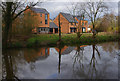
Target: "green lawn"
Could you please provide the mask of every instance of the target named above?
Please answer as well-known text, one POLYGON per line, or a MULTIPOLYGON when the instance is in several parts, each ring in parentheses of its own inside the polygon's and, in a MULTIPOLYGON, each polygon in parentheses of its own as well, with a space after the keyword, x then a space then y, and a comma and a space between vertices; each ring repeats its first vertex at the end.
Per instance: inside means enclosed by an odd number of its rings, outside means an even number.
MULTIPOLYGON (((62 39, 61 37, 62 41, 62 44, 65 45, 72 45, 85 44, 89 44, 98 43, 110 41, 117 41, 119 36, 115 34, 109 33, 99 33, 97 34, 95 39, 92 38, 92 33, 83 33, 83 34, 80 39, 77 39, 77 35, 75 34, 62 34, 62 39)), ((24 46, 27 47, 33 47, 48 46, 56 46, 57 42, 59 39, 59 35, 57 34, 40 34, 38 35, 34 35, 25 42, 24 41, 24 46)), ((13 43, 15 44, 11 47, 23 47, 23 43, 17 42, 18 43, 13 43)))

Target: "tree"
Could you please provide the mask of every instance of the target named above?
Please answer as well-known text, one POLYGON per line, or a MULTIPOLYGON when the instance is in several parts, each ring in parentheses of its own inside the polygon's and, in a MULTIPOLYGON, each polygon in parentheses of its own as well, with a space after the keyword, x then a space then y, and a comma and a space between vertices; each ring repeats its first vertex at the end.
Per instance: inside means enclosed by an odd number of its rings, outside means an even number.
POLYGON ((35 29, 36 25, 40 22, 38 22, 38 18, 36 18, 36 14, 31 12, 25 12, 24 15, 23 22, 22 20, 23 26, 23 28, 24 34, 28 36, 32 34, 32 30, 35 29))
POLYGON ((58 21, 59 25, 59 42, 61 42, 61 27, 60 24, 61 26, 60 17, 60 13, 59 15, 58 21))
MULTIPOLYGON (((118 4, 118 10, 119 8, 118 13, 118 21, 120 21, 120 1, 118 4)), ((120 23, 118 23, 118 32, 120 35, 120 23)), ((120 38, 119 37, 119 39, 120 39, 120 38)))
POLYGON ((102 15, 100 14, 105 14, 105 13, 108 9, 108 8, 105 4, 105 3, 100 0, 101 1, 95 2, 87 2, 82 5, 82 9, 84 10, 86 15, 87 15, 91 22, 93 27, 93 37, 94 39, 96 34, 95 27, 96 23, 96 19, 100 17, 102 15))
POLYGON ((82 23, 84 20, 85 16, 85 12, 82 8, 81 5, 82 7, 81 3, 82 4, 81 2, 77 8, 77 14, 79 17, 78 16, 79 20, 77 27, 78 30, 77 35, 78 40, 81 36, 83 34, 81 33, 82 23))
POLYGON ((72 24, 76 26, 78 31, 77 32, 77 38, 79 39, 80 38, 82 34, 81 32, 82 24, 81 26, 82 22, 83 20, 84 22, 84 16, 85 18, 84 13, 84 12, 81 8, 81 3, 73 2, 71 2, 71 8, 67 7, 67 8, 69 11, 71 15, 73 15, 74 22, 73 20, 74 23, 76 19, 74 18, 78 16, 79 20, 78 21, 77 27, 75 24, 72 24))
POLYGON ((6 50, 8 43, 8 37, 10 36, 8 36, 12 28, 12 24, 16 18, 20 15, 25 11, 30 8, 36 5, 38 2, 36 3, 31 2, 25 3, 24 1, 24 3, 17 1, 15 2, 2 2, 0 5, 1 8, 2 6, 2 14, 4 27, 3 34, 3 46, 6 50), (23 8, 24 4, 25 6, 26 4, 30 6, 27 8, 23 8), (19 11, 18 11, 21 7, 22 9, 19 11), (14 13, 18 12, 17 13, 17 14, 14 13))
POLYGON ((117 32, 118 31, 117 27, 118 28, 117 26, 118 20, 116 16, 112 13, 108 13, 110 14, 105 14, 103 17, 96 20, 96 28, 95 29, 99 32, 117 32))

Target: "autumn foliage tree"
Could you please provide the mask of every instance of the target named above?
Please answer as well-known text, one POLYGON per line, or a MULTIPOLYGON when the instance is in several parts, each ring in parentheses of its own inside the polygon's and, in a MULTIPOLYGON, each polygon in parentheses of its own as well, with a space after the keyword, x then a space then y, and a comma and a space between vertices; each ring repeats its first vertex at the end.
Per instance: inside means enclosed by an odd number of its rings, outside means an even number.
POLYGON ((108 14, 107 14, 103 16, 103 17, 96 20, 96 28, 95 29, 99 32, 118 32, 118 17, 116 16, 112 13, 108 14))
POLYGON ((2 20, 4 25, 3 36, 3 40, 2 38, 3 42, 4 43, 2 43, 5 49, 6 47, 7 49, 8 41, 8 37, 10 36, 9 32, 10 33, 12 28, 12 24, 16 18, 22 14, 23 12, 32 7, 36 5, 37 3, 30 2, 28 3, 24 3, 17 1, 19 2, 15 1, 17 2, 4 2, 0 3, 0 7, 2 8, 2 14, 3 20, 2 20), (30 6, 27 8, 22 7, 26 4, 30 6), (21 11, 20 9, 21 7, 21 11))
POLYGON ((36 25, 40 22, 36 22, 39 21, 37 19, 39 18, 36 18, 36 14, 35 13, 27 12, 25 13, 24 14, 23 23, 22 21, 23 25, 23 33, 28 36, 29 35, 30 35, 34 32, 31 30, 35 29, 36 25))

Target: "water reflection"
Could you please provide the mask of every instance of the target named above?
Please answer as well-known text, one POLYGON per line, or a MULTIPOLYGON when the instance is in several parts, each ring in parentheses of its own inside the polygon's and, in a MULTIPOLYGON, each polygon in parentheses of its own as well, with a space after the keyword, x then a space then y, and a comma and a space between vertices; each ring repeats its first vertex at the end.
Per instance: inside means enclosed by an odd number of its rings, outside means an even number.
MULTIPOLYGON (((91 45, 92 47, 92 52, 89 54, 91 54, 91 58, 90 59, 85 57, 87 56, 82 52, 85 50, 80 49, 78 45, 77 49, 78 48, 76 51, 75 58, 74 56, 74 61, 73 65, 75 70, 74 71, 75 74, 73 75, 78 75, 79 77, 84 76, 84 79, 98 79, 109 78, 107 77, 112 78, 113 78, 112 75, 114 72, 111 72, 114 71, 113 68, 114 70, 114 63, 112 67, 112 63, 111 64, 106 62, 111 62, 111 59, 112 60, 114 59, 109 57, 102 59, 101 60, 101 55, 102 57, 106 56, 102 54, 106 53, 103 53, 101 54, 99 51, 98 46, 94 44, 95 45, 91 45), (106 73, 108 72, 105 71, 110 71, 111 68, 112 70, 112 71, 110 72, 106 73), (112 73, 111 74, 109 77, 109 74, 107 73, 112 73), (75 68, 75 64, 79 64, 76 66, 75 68), (110 69, 108 68, 111 67, 110 69), (102 62, 103 61, 105 62, 102 62)), ((114 51, 113 50, 111 51, 112 50, 107 50, 107 52, 109 51, 110 53, 114 51)), ((116 69, 115 70, 115 71, 118 72, 118 68, 116 69)), ((115 49, 117 49, 117 47, 115 46, 114 45, 113 48, 116 47, 115 49)), ((116 62, 116 66, 115 67, 117 67, 117 61, 114 62, 116 62)), ((118 78, 117 75, 117 73, 116 73, 116 78, 118 78)), ((103 49, 104 51, 104 46, 102 47, 103 49)), ((110 49, 111 47, 110 48, 108 47, 107 49, 110 49)), ((113 43, 111 44, 113 45, 113 43)), ((116 45, 116 43, 114 44, 116 45)), ((115 51, 114 53, 116 53, 115 51)))
POLYGON ((38 49, 20 49, 22 50, 15 49, 4 51, 3 52, 3 56, 2 54, 3 58, 3 79, 9 79, 8 81, 10 80, 13 81, 13 80, 10 79, 16 79, 19 80, 16 76, 17 75, 15 75, 18 70, 17 69, 17 63, 20 63, 24 65, 26 64, 26 62, 30 64, 30 66, 29 66, 31 70, 31 71, 36 69, 35 68, 34 62, 36 62, 36 60, 45 60, 49 55, 49 48, 38 48, 40 49, 36 48, 38 49))
POLYGON ((97 75, 97 71, 96 66, 98 62, 97 63, 98 58, 97 60, 96 57, 96 53, 99 58, 100 60, 101 58, 100 54, 96 45, 92 45, 93 51, 92 57, 89 64, 89 68, 88 75, 92 75, 89 77, 93 78, 96 78, 96 80, 98 76, 97 75), (96 51, 97 53, 94 52, 96 51), (94 76, 95 74, 95 77, 94 76))
POLYGON ((61 48, 59 48, 59 60, 58 69, 58 73, 60 73, 60 69, 61 61, 61 48))
POLYGON ((34 49, 30 49, 24 50, 24 56, 25 60, 29 63, 30 62, 35 62, 37 60, 45 60, 49 55, 49 48, 38 48, 34 49))
POLYGON ((82 62, 84 58, 83 53, 85 45, 81 45, 83 46, 77 46, 76 49, 76 54, 75 52, 73 59, 74 57, 73 67, 73 69, 77 61, 79 62, 80 65, 81 63, 80 68, 84 66, 83 65, 81 62, 82 62))
POLYGON ((13 59, 11 55, 8 55, 11 53, 9 53, 6 51, 7 52, 3 51, 3 63, 6 65, 3 65, 3 71, 5 71, 6 75, 5 77, 2 77, 8 80, 9 81, 14 81, 15 78, 19 81, 18 76, 17 78, 13 70, 13 64, 12 59, 13 59))
POLYGON ((57 79, 102 79, 100 78, 116 79, 118 74, 117 55, 114 53, 119 50, 115 41, 114 43, 100 44, 95 45, 90 45, 72 46, 56 47, 46 48, 46 47, 34 49, 26 49, 28 48, 20 49, 15 49, 7 50, 7 52, 4 52, 3 57, 3 78, 10 79, 27 79, 25 78, 32 79, 30 78, 39 79, 48 79, 52 78, 57 79), (106 49, 105 45, 109 45, 106 49), (112 50, 111 48, 112 46, 112 50))

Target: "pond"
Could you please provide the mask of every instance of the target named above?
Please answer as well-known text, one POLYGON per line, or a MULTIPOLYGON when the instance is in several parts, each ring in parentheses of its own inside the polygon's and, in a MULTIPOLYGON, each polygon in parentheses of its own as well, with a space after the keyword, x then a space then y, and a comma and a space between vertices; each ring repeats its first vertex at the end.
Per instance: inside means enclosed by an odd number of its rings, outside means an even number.
POLYGON ((12 49, 7 50, 6 54, 3 55, 3 72, 2 77, 4 78, 13 79, 11 78, 26 79, 118 79, 118 53, 120 49, 118 47, 118 42, 107 42, 109 43, 105 43, 93 45, 89 45, 73 46, 65 46, 61 48, 54 47, 50 47, 34 48, 35 49, 30 48, 12 49))

